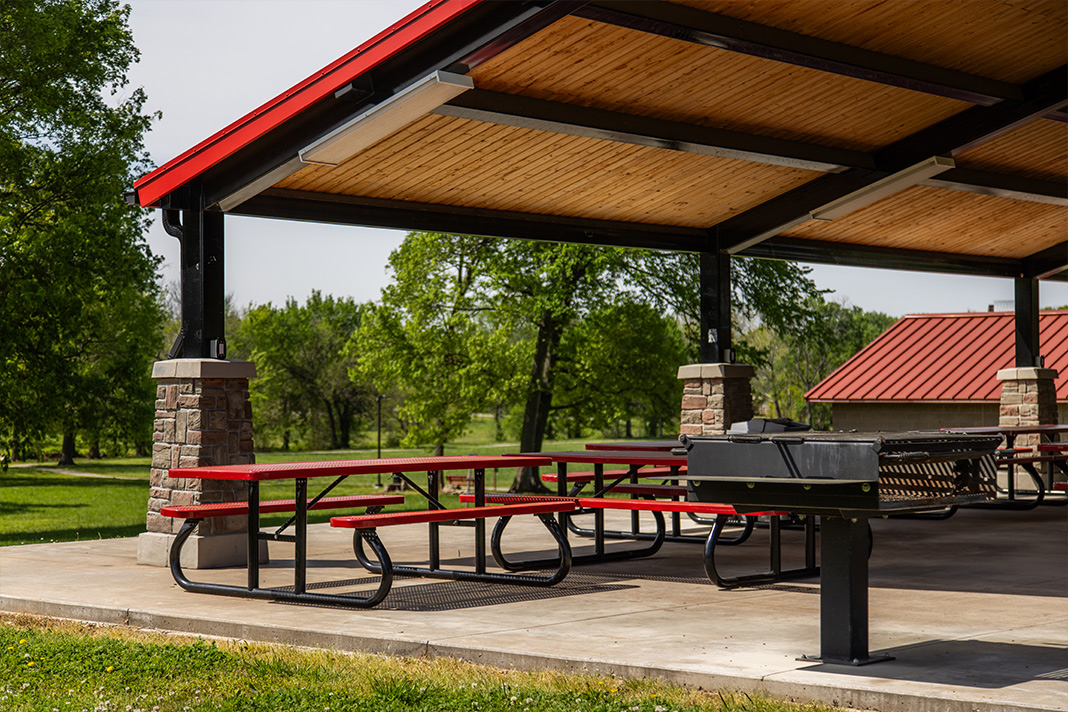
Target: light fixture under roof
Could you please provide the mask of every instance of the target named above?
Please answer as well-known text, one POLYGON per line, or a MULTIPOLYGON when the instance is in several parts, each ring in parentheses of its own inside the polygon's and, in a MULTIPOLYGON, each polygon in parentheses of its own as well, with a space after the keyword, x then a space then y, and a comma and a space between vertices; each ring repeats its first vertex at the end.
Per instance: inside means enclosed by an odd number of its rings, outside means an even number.
POLYGON ((811 220, 830 221, 843 216, 911 186, 915 185, 933 176, 955 167, 955 161, 951 158, 940 156, 934 156, 824 205, 810 212, 811 220))
POLYGON ((453 98, 475 87, 469 76, 443 71, 436 71, 385 100, 299 151, 300 161, 304 163, 331 165, 338 165, 366 148, 415 121, 453 98))

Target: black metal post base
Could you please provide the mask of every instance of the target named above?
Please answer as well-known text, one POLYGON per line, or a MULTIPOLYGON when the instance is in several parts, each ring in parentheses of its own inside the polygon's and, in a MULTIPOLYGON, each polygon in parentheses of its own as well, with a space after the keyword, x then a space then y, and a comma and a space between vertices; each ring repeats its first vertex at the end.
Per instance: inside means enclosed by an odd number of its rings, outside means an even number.
POLYGON ((830 657, 803 655, 795 659, 801 661, 828 664, 836 664, 857 667, 881 662, 894 660, 895 658, 887 653, 882 655, 868 656, 862 659, 858 658, 850 659, 841 659, 830 657))

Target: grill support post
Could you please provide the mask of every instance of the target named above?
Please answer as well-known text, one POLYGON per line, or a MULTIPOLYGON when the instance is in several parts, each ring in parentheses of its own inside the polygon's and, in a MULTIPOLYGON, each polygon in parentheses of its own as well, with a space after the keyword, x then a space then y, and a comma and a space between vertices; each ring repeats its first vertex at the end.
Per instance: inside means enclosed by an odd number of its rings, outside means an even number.
POLYGON ((822 516, 820 526, 821 575, 820 588, 821 622, 821 651, 819 657, 802 656, 802 660, 858 666, 894 659, 889 655, 870 656, 868 649, 868 558, 869 552, 868 523, 866 518, 849 519, 837 516, 822 516))

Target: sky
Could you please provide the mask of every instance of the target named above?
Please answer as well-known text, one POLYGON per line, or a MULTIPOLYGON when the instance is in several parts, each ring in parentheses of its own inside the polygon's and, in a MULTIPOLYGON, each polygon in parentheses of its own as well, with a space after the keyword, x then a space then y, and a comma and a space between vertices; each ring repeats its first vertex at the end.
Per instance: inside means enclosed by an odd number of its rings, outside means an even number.
MULTIPOLYGON (((154 163, 160 166, 367 40, 423 4, 422 0, 132 0, 130 24, 142 58, 129 72, 130 86, 147 90, 148 110, 163 112, 144 141, 154 163)), ((402 231, 227 216, 226 221, 226 289, 238 307, 270 302, 279 306, 291 297, 302 303, 314 289, 338 297, 349 296, 360 302, 376 300, 389 279, 386 267, 389 254, 404 240, 402 231)), ((819 287, 833 291, 829 298, 868 310, 896 316, 912 313, 987 311, 989 306, 1012 309, 1013 280, 814 265, 810 274, 819 287)), ((163 231, 157 214, 148 239, 153 252, 164 257, 164 284, 178 283, 179 243, 163 231)), ((1043 307, 1068 305, 1068 283, 1041 282, 1039 299, 1043 307)))

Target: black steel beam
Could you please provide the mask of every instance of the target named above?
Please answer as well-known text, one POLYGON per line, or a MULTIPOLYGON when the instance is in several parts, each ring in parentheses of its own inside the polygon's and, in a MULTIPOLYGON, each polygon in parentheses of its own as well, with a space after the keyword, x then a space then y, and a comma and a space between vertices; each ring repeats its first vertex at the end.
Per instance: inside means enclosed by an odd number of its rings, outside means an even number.
POLYGON ((710 235, 716 239, 720 250, 736 253, 809 219, 809 213, 828 203, 932 156, 950 155, 982 143, 1035 119, 1063 104, 1068 96, 1068 68, 1062 66, 1023 86, 1024 101, 1006 101, 993 106, 974 106, 898 141, 876 152, 877 170, 851 169, 843 173, 823 175, 801 186, 710 228, 710 235))
MULTIPOLYGON (((434 71, 447 68, 463 72, 486 61, 580 7, 584 3, 567 0, 525 0, 521 2, 495 2, 479 4, 450 22, 446 30, 429 34, 360 77, 358 91, 340 91, 312 106, 208 170, 201 178, 204 188, 203 207, 215 206, 249 186, 260 186, 264 176, 287 174, 300 167, 292 163, 298 150, 371 107, 434 71)), ((168 202, 169 207, 188 209, 190 197, 179 191, 168 202)))
POLYGON ((1040 366, 1041 356, 1039 333, 1039 283, 1037 279, 1023 277, 1014 280, 1015 318, 1015 367, 1022 368, 1040 366))
POLYGON ((824 172, 837 172, 848 167, 876 168, 873 157, 867 153, 678 122, 491 91, 475 89, 464 93, 432 113, 524 128, 721 157, 795 167, 824 172))
POLYGON ((702 251, 710 247, 704 230, 698 229, 552 216, 368 198, 343 196, 276 189, 269 189, 234 208, 233 214, 406 230, 421 230, 500 237, 684 251, 702 251))
POLYGON ((982 105, 993 105, 1005 100, 1021 100, 1022 96, 1015 85, 961 72, 736 19, 677 4, 660 2, 627 1, 595 2, 573 12, 577 16, 604 23, 776 61, 982 105))
POLYGON ((1052 246, 1030 256, 1023 261, 1024 267, 1021 276, 1047 280, 1051 279, 1062 281, 1068 279, 1068 240, 1052 246))
MULTIPOLYGON (((423 230, 502 237, 694 252, 715 251, 703 229, 696 229, 447 206, 276 189, 270 189, 234 209, 232 214, 405 230, 423 230)), ((1003 277, 1019 277, 1025 268, 1020 260, 932 252, 776 237, 740 252, 740 256, 787 260, 808 263, 1003 277)))
POLYGON ((1024 267, 1020 260, 884 247, 782 237, 774 237, 750 247, 736 254, 741 256, 783 260, 817 264, 982 276, 1005 277, 1019 277, 1024 267))
POLYGON ((1026 201, 1068 206, 1068 183, 1040 180, 961 168, 955 168, 923 181, 922 185, 1026 201))
POLYGON ((731 294, 730 255, 718 253, 702 252, 700 256, 700 279, 701 363, 734 362, 731 337, 731 294))

